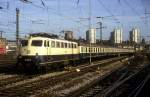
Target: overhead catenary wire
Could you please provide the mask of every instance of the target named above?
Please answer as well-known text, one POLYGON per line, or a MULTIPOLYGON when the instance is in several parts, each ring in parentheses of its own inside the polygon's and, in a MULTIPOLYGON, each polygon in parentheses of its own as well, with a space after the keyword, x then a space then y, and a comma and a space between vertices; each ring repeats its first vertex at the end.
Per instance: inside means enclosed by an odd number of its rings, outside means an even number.
POLYGON ((123 0, 128 7, 138 16, 141 21, 141 16, 138 12, 137 10, 136 12, 136 9, 130 5, 130 4, 127 0, 123 0))
MULTIPOLYGON (((33 6, 38 8, 47 9, 47 13, 48 13, 48 10, 53 10, 54 11, 56 9, 51 8, 45 5, 45 3, 43 2, 44 3, 44 7, 42 6, 34 4, 34 3, 28 0, 19 0, 19 1, 24 1, 23 3, 31 4, 33 6), (45 7, 45 8, 44 7, 45 7)), ((76 22, 76 20, 74 20, 78 18, 66 17, 66 16, 64 16, 61 14, 56 12, 52 12, 54 14, 58 16, 66 18, 67 20, 70 20, 74 22, 76 22)), ((21 17, 23 17, 23 20, 24 18, 30 21, 31 23, 33 20, 32 21, 30 17, 25 16, 25 14, 22 14, 22 13, 20 14, 21 15, 21 17)), ((9 13, 9 14, 14 15, 14 13, 6 12, 9 13)), ((80 23, 82 25, 82 23, 80 23)), ((83 26, 85 26, 84 24, 83 26)), ((22 18, 21 19, 22 20, 22 18)))
POLYGON ((105 5, 101 0, 97 0, 100 5, 113 17, 115 21, 120 22, 115 16, 105 5))
MULTIPOLYGON (((67 17, 62 14, 58 13, 57 10, 45 5, 44 7, 36 4, 32 2, 28 3, 35 7, 45 9, 46 9, 48 14, 49 10, 53 10, 50 12, 56 15, 64 18, 70 21, 75 22, 76 22, 76 19, 78 18, 71 17, 67 17)), ((83 26, 85 26, 84 24, 83 26)), ((82 26, 82 23, 81 24, 82 26)))

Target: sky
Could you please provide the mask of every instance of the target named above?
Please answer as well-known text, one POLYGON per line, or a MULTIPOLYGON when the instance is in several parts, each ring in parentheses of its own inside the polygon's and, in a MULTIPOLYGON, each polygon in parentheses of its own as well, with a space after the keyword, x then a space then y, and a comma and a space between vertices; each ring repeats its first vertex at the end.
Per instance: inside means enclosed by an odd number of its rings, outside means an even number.
MULTIPOLYGON (((15 39, 16 27, 15 25, 16 21, 16 9, 17 7, 20 11, 19 18, 19 25, 20 37, 22 37, 26 36, 30 33, 41 32, 46 32, 64 36, 60 32, 63 30, 70 30, 74 32, 74 36, 77 38, 81 37, 85 39, 85 34, 86 32, 89 28, 89 23, 92 29, 93 28, 98 28, 99 26, 98 22, 101 21, 103 24, 104 29, 103 30, 103 39, 109 39, 110 35, 110 31, 111 33, 115 27, 121 27, 123 30, 123 40, 127 40, 129 37, 129 32, 133 27, 137 27, 140 29, 142 37, 147 38, 144 36, 150 36, 150 9, 149 4, 150 6, 150 0, 0 0, 0 31, 4 31, 3 36, 4 37, 8 39, 15 39), (89 18, 90 16, 91 23, 90 23, 89 22, 89 18), (24 1, 30 1, 28 2, 22 2, 24 1), (96 18, 98 17, 104 17, 102 18, 96 18), (91 3, 88 2, 90 1, 91 3)), ((97 37, 99 40, 99 30, 97 30, 97 37)))

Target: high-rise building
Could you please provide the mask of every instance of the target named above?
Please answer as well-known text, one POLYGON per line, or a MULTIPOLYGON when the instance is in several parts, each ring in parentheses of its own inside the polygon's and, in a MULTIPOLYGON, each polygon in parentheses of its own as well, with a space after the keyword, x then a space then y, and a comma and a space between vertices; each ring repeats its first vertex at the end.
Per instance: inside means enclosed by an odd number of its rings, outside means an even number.
POLYGON ((130 32, 130 42, 139 43, 140 41, 140 29, 137 28, 133 28, 130 32))
POLYGON ((110 38, 111 42, 115 44, 119 44, 122 43, 122 36, 123 30, 120 28, 115 28, 113 32, 111 32, 111 34, 110 38))
POLYGON ((73 40, 74 39, 73 32, 74 31, 64 31, 65 35, 65 39, 68 40, 73 40))
POLYGON ((92 28, 86 32, 86 40, 90 43, 96 43, 96 29, 94 28, 92 28))

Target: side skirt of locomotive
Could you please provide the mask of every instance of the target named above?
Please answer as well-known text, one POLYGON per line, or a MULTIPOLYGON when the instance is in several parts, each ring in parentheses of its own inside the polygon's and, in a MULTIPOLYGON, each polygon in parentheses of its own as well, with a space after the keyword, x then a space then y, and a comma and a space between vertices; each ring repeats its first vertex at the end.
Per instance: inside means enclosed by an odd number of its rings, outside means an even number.
POLYGON ((79 55, 77 54, 75 55, 56 55, 42 56, 38 55, 40 56, 22 56, 18 57, 18 60, 17 65, 22 65, 24 69, 34 69, 32 70, 37 69, 46 68, 48 67, 53 68, 57 68, 64 67, 64 65, 69 64, 70 64, 74 65, 77 60, 79 60, 79 55))
MULTIPOLYGON (((73 65, 78 65, 78 63, 83 63, 89 60, 90 56, 89 58, 90 54, 76 54, 72 55, 73 54, 69 55, 58 55, 42 56, 18 56, 18 60, 17 64, 24 66, 22 67, 26 69, 31 69, 31 70, 48 67, 53 68, 58 68, 66 66, 64 65, 68 65, 71 66, 69 65, 75 66, 73 65)), ((95 53, 91 54, 92 60, 99 58, 103 58, 112 57, 118 56, 118 54, 117 53, 113 53, 107 54, 109 53, 104 53, 94 54, 95 53)))

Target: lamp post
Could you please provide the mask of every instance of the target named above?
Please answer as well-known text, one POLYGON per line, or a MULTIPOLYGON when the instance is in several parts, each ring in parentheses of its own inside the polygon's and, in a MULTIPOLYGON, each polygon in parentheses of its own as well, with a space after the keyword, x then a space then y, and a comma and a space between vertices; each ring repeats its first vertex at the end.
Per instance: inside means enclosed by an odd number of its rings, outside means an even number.
POLYGON ((0 36, 2 39, 4 31, 0 31, 0 36))
MULTIPOLYGON (((89 33, 91 33, 91 0, 89 0, 89 33)), ((90 51, 89 49, 90 53, 90 66, 92 62, 91 57, 91 51, 92 49, 91 48, 91 37, 89 42, 90 42, 89 44, 90 48, 89 47, 90 51)))
MULTIPOLYGON (((102 42, 102 22, 101 21, 98 22, 99 24, 100 38, 99 41, 102 42)), ((100 19, 101 18, 103 19, 103 17, 97 17, 95 17, 100 19)))

